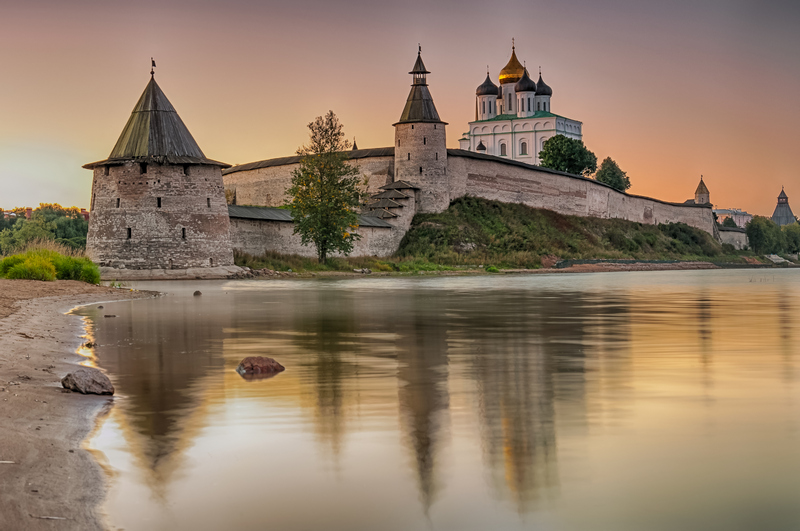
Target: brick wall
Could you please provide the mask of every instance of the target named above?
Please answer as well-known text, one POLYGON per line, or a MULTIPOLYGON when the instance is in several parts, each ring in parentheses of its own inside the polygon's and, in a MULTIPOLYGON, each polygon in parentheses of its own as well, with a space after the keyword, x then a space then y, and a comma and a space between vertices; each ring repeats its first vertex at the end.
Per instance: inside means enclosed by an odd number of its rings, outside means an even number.
POLYGON ((133 269, 183 269, 193 267, 212 267, 233 265, 228 216, 220 168, 216 166, 197 165, 185 166, 127 163, 119 166, 102 166, 94 169, 89 230, 87 238, 87 254, 100 265, 133 269))

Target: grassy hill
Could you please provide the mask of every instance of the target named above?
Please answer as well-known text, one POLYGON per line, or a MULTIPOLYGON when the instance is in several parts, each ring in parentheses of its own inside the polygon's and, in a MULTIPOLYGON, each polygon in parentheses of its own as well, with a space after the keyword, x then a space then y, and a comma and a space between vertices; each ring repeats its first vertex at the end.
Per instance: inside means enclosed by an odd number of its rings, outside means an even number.
POLYGON ((587 218, 563 215, 547 210, 468 197, 455 200, 446 211, 438 214, 417 214, 394 257, 381 259, 369 258, 331 259, 328 264, 317 264, 314 259, 270 253, 262 257, 236 254, 236 263, 254 268, 301 271, 349 270, 366 267, 379 271, 445 270, 480 265, 508 268, 536 268, 554 263, 556 259, 575 260, 599 259, 678 260, 699 260, 719 262, 745 262, 743 257, 752 253, 736 252, 730 245, 722 245, 705 232, 682 224, 648 225, 616 219, 587 218))

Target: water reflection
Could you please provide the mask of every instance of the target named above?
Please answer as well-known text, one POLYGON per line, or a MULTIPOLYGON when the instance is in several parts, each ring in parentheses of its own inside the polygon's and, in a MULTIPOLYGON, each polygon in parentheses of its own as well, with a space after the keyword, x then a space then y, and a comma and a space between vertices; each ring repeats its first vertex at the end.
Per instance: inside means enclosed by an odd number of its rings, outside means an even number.
MULTIPOLYGON (((270 515, 277 528, 410 529, 431 526, 448 529, 553 527, 572 528, 656 529, 651 514, 659 514, 666 530, 688 516, 641 511, 668 496, 691 507, 695 498, 735 516, 738 509, 725 489, 759 483, 759 469, 735 467, 743 459, 768 465, 779 456, 787 471, 800 470, 800 455, 791 444, 772 446, 772 456, 755 455, 740 431, 749 423, 761 428, 745 432, 753 438, 779 431, 798 443, 800 403, 793 366, 798 323, 789 294, 800 294, 800 282, 788 274, 773 290, 749 285, 735 273, 704 273, 577 276, 568 283, 553 278, 396 280, 325 282, 245 282, 206 284, 202 298, 190 297, 194 286, 167 284, 168 297, 112 305, 117 319, 96 319, 97 363, 111 374, 120 394, 103 434, 135 459, 135 471, 120 473, 119 493, 142 481, 159 509, 143 520, 140 505, 112 495, 108 510, 116 524, 127 529, 256 528, 265 522, 259 512, 245 509, 267 491, 280 502, 270 515), (252 355, 273 356, 288 370, 266 381, 245 381, 233 371, 240 359, 252 355), (709 480, 673 491, 676 478, 700 467, 709 480), (727 440, 725 455, 713 451, 717 440, 727 440), (774 397, 776 380, 784 383, 783 396, 774 397), (329 507, 316 516, 304 507, 329 507), (376 509, 364 512, 365 498, 376 509)), ((776 494, 784 519, 800 516, 780 504, 800 500, 776 494)))

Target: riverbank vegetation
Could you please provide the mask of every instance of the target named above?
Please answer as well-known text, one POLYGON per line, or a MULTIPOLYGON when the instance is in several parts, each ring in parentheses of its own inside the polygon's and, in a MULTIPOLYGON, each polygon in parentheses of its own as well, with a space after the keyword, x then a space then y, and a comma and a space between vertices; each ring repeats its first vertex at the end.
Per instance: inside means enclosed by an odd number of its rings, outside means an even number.
POLYGON ((100 272, 98 267, 88 258, 78 251, 66 245, 49 240, 35 240, 19 252, 0 259, 0 278, 13 279, 23 279, 47 281, 64 280, 76 280, 93 284, 100 284, 100 272))
POLYGON ((88 222, 78 207, 65 208, 58 204, 42 204, 32 211, 30 219, 26 218, 26 211, 22 208, 11 210, 15 215, 6 219, 0 215, 0 253, 8 254, 24 247, 35 241, 44 240, 53 241, 71 249, 85 249, 88 230, 88 222))
POLYGON ((256 269, 265 268, 284 271, 347 271, 364 268, 379 271, 409 272, 473 268, 530 269, 553 265, 560 260, 590 260, 707 261, 719 263, 742 264, 758 262, 752 252, 735 250, 731 245, 722 245, 707 233, 684 224, 649 225, 617 219, 603 219, 561 215, 552 211, 470 197, 455 200, 446 211, 438 214, 417 214, 396 255, 389 258, 332 258, 323 264, 316 264, 314 259, 271 253, 262 257, 236 254, 236 264, 256 269))

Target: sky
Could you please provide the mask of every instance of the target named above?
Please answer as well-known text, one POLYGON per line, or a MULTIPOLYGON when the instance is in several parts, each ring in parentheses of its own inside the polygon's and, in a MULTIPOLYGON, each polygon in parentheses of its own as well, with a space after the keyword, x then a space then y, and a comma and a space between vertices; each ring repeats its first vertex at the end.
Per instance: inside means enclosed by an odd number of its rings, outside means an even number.
POLYGON ((733 0, 590 0, 492 0, 407 0, 403 2, 307 0, 159 0, 28 0, 21 2, 0 1, 0 57, 4 69, 0 83, 0 207, 33 206, 46 201, 88 208, 92 175, 82 164, 107 158, 149 78, 151 55, 157 61, 156 79, 208 157, 235 164, 291 155, 308 140, 308 122, 332 109, 361 148, 390 146, 408 93, 418 42, 422 48, 430 89, 441 118, 447 122, 448 147, 454 147, 474 116, 475 88, 484 81, 487 64, 494 82, 511 55, 511 39, 515 37, 517 56, 533 70, 541 65, 544 79, 553 90, 552 112, 583 122, 584 141, 600 160, 611 156, 631 177, 631 193, 680 202, 692 197, 702 173, 717 208, 742 208, 754 214, 771 215, 782 185, 800 212, 800 168, 795 159, 798 142, 800 65, 800 2, 733 0))

